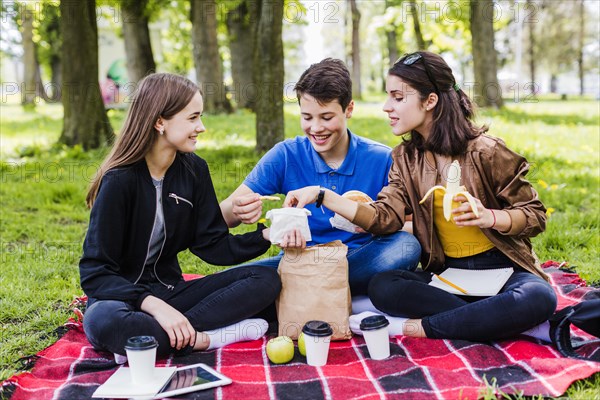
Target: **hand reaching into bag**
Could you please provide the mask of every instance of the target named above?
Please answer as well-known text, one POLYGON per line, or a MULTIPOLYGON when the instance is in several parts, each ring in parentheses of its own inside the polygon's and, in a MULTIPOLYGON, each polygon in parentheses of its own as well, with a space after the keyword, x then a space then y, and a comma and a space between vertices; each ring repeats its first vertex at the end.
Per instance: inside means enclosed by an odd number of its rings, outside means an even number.
MULTIPOLYGON (((296 228, 284 234, 283 238, 280 243, 276 244, 282 249, 295 248, 302 249, 306 248, 306 241, 304 237, 299 229, 296 228)), ((270 241, 270 228, 263 229, 263 236, 265 240, 270 241)))
POLYGON ((282 249, 291 248, 297 248, 302 249, 306 248, 306 241, 300 230, 296 228, 286 233, 283 238, 279 245, 282 249))

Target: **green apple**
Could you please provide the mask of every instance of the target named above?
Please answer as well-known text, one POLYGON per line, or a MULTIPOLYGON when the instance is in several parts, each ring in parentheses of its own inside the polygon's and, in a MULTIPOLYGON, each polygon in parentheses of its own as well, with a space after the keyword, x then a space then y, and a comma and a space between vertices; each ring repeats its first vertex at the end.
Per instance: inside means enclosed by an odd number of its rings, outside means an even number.
POLYGON ((306 356, 305 338, 303 332, 301 332, 298 338, 298 349, 301 355, 306 356))
POLYGON ((294 346, 293 342, 290 337, 286 336, 279 336, 269 340, 266 347, 266 352, 269 360, 275 364, 283 364, 288 362, 292 360, 294 356, 294 346))

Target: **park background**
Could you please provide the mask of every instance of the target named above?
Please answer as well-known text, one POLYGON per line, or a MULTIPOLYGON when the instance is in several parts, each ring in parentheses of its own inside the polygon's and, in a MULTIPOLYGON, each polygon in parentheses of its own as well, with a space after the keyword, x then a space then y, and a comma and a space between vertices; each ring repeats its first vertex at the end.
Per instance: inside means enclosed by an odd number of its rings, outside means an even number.
MULTIPOLYGON (((478 122, 491 124, 490 132, 527 157, 533 166, 529 176, 550 214, 547 231, 534 239, 534 247, 541 260, 568 261, 589 283, 600 283, 599 258, 598 206, 600 177, 599 40, 600 3, 594 0, 460 1, 377 0, 371 1, 196 0, 194 1, 8 1, 2 3, 0 137, 0 379, 6 379, 21 367, 20 359, 36 353, 56 340, 55 330, 70 317, 69 303, 81 293, 77 268, 89 215, 84 200, 87 186, 123 123, 128 103, 139 79, 152 70, 180 73, 198 82, 206 94, 204 121, 208 130, 199 141, 197 153, 208 161, 220 201, 235 189, 263 153, 278 141, 300 134, 297 102, 292 89, 303 69, 327 56, 343 59, 352 71, 357 108, 348 126, 355 132, 395 147, 399 140, 391 135, 382 108, 386 70, 402 54, 422 49, 440 52, 451 65, 462 88, 481 105, 478 122)), ((570 388, 568 397, 585 399, 598 397, 600 382, 597 375, 570 388)), ((220 270, 186 253, 179 257, 185 272, 205 274, 220 270)), ((240 226, 235 232, 253 229, 240 226)))

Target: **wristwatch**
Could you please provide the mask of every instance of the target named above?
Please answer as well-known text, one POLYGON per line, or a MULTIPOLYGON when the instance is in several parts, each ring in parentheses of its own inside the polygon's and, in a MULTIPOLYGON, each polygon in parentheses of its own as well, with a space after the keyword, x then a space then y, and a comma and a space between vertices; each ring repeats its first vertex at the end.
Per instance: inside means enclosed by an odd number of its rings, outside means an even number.
POLYGON ((325 189, 324 188, 320 188, 320 190, 316 200, 316 207, 319 208, 321 207, 323 202, 325 193, 325 189))

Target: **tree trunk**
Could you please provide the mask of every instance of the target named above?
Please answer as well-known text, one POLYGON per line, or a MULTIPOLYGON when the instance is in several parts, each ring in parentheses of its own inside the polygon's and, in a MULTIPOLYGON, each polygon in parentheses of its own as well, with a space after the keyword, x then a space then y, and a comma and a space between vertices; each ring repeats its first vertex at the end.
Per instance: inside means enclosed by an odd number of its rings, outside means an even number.
POLYGON ((584 0, 580 0, 579 5, 579 33, 577 62, 578 68, 578 72, 580 83, 580 95, 583 96, 585 91, 584 82, 585 73, 584 68, 584 56, 583 52, 585 35, 585 9, 584 0))
MULTIPOLYGON (((392 25, 390 30, 386 32, 388 55, 389 63, 384 70, 383 78, 382 83, 382 89, 384 93, 386 89, 386 84, 387 70, 400 58, 400 53, 397 42, 398 34, 398 26, 392 25)), ((398 1, 390 0, 385 0, 385 7, 386 11, 389 7, 402 4, 402 0, 398 1)))
POLYGON ((47 102, 60 102, 62 80, 60 74, 60 56, 62 44, 60 29, 59 3, 44 2, 42 6, 43 8, 43 17, 39 22, 37 29, 37 34, 46 42, 52 45, 47 47, 36 46, 36 55, 38 62, 43 58, 50 70, 50 84, 45 88, 41 80, 41 74, 36 74, 40 76, 38 84, 41 89, 41 94, 47 102))
POLYGON ((397 35, 394 26, 394 30, 388 31, 386 35, 387 37, 388 57, 389 61, 387 66, 384 69, 382 83, 382 91, 385 92, 386 90, 386 86, 387 70, 392 67, 394 63, 399 57, 399 53, 397 45, 397 35))
POLYGON ((389 61, 390 68, 399 57, 399 53, 397 45, 397 35, 395 30, 392 30, 387 32, 387 42, 389 61))
POLYGON ((419 16, 417 8, 416 0, 410 0, 409 5, 410 3, 410 9, 413 21, 414 30, 415 36, 419 50, 427 50, 427 46, 423 37, 421 29, 420 24, 419 16))
POLYGON ((256 151, 260 153, 265 152, 284 139, 283 87, 284 73, 282 32, 283 8, 284 0, 261 0, 256 3, 256 45, 254 51, 254 60, 255 80, 257 87, 256 120, 256 151))
POLYGON ((497 75, 497 54, 494 46, 493 13, 494 8, 493 4, 493 0, 479 0, 470 2, 470 22, 472 38, 472 44, 475 84, 473 93, 475 102, 482 107, 491 107, 500 108, 503 104, 501 89, 498 82, 497 75))
POLYGON ((61 89, 62 85, 62 69, 60 56, 52 57, 51 62, 51 95, 50 100, 53 102, 60 102, 62 93, 61 89))
POLYGON ((114 136, 112 128, 106 114, 102 100, 98 80, 98 41, 95 6, 95 0, 62 0, 60 4, 61 22, 61 31, 63 40, 62 51, 62 59, 70 61, 62 63, 63 90, 62 97, 64 110, 63 129, 59 142, 69 145, 81 144, 84 149, 96 148, 112 141, 114 136))
POLYGON ((215 0, 191 0, 192 37, 194 61, 196 72, 196 77, 203 91, 204 109, 212 113, 221 113, 225 112, 229 113, 233 111, 230 101, 226 96, 226 90, 223 79, 223 70, 222 61, 219 52, 219 48, 217 34, 217 5, 215 0))
POLYGON ((38 58, 38 50, 37 45, 33 40, 33 11, 25 9, 23 17, 23 53, 24 75, 24 84, 22 90, 21 104, 25 107, 34 107, 40 100, 49 101, 41 76, 41 69, 38 58))
POLYGON ((231 55, 231 67, 233 83, 233 96, 239 106, 243 108, 248 108, 255 111, 256 99, 257 94, 254 82, 253 54, 255 45, 253 32, 254 32, 253 24, 255 20, 251 18, 247 4, 247 0, 242 0, 239 6, 235 9, 228 12, 226 20, 229 37, 229 44, 231 55))
POLYGON ((557 75, 554 73, 552 73, 550 77, 550 93, 557 93, 557 75))
POLYGON ((37 53, 37 47, 35 50, 35 87, 35 95, 47 102, 50 100, 46 93, 41 74, 41 67, 38 60, 37 53))
POLYGON ((40 69, 36 59, 36 55, 35 44, 33 40, 33 24, 34 12, 29 10, 25 5, 22 10, 22 35, 23 51, 24 79, 22 91, 21 104, 26 107, 35 107, 36 100, 36 72, 40 69))
MULTIPOLYGON (((529 64, 530 80, 531 84, 530 87, 530 94, 535 95, 536 89, 536 63, 537 61, 535 51, 536 42, 535 37, 535 33, 534 29, 536 24, 530 23, 528 28, 529 38, 529 64)), ((526 5, 532 9, 534 6, 531 2, 531 0, 527 0, 526 5)))
POLYGON ((149 21, 146 8, 148 0, 127 0, 122 2, 122 10, 123 14, 122 23, 128 76, 129 82, 137 82, 150 73, 155 72, 156 68, 151 45, 148 25, 149 21))
MULTIPOLYGON (((386 32, 387 44, 389 63, 390 68, 399 57, 397 41, 397 31, 396 33, 397 27, 394 25, 392 25, 389 31, 386 32)), ((389 0, 385 0, 385 8, 386 10, 394 4, 389 0)))
POLYGON ((359 31, 361 15, 359 11, 355 0, 349 0, 351 10, 352 20, 351 18, 352 26, 351 55, 351 61, 352 67, 351 71, 352 79, 352 95, 355 100, 360 100, 362 97, 361 72, 360 59, 360 42, 359 31))

